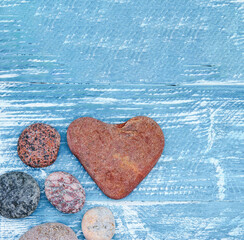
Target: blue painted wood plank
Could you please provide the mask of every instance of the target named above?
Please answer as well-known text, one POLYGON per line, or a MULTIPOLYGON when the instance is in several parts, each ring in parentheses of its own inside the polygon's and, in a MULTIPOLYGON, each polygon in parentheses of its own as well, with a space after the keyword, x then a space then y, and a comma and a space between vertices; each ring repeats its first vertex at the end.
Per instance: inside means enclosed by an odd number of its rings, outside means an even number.
POLYGON ((117 227, 115 239, 180 239, 182 235, 186 239, 212 239, 216 238, 239 239, 244 230, 243 221, 244 202, 243 167, 243 130, 244 120, 243 115, 244 89, 239 87, 213 86, 187 86, 183 87, 150 85, 102 85, 58 84, 0 83, 1 98, 0 131, 0 174, 12 170, 19 170, 27 172, 37 179, 42 191, 41 200, 36 212, 27 219, 13 221, 0 218, 1 239, 14 239, 31 227, 44 222, 57 221, 70 225, 78 234, 79 239, 83 239, 80 225, 82 217, 86 210, 92 206, 103 205, 111 207, 116 217, 117 227), (69 124, 76 118, 84 116, 91 116, 109 123, 119 123, 137 115, 146 115, 156 120, 160 125, 165 133, 166 143, 164 153, 155 167, 142 183, 125 199, 118 201, 107 198, 98 188, 77 160, 68 149, 66 138, 66 131, 69 124), (41 121, 50 124, 58 129, 61 135, 61 146, 57 161, 51 166, 44 169, 33 169, 24 165, 18 157, 16 152, 18 136, 26 126, 32 123, 41 121), (68 171, 78 178, 84 187, 87 194, 87 202, 84 209, 79 213, 70 216, 61 213, 51 206, 44 194, 44 180, 49 173, 60 170, 68 171), (174 230, 179 225, 179 231, 174 230))
MULTIPOLYGON (((221 200, 243 200, 244 195, 243 174, 243 105, 244 92, 241 88, 207 87, 199 89, 198 87, 168 87, 148 86, 129 88, 125 86, 88 86, 45 84, 2 84, 1 93, 4 98, 1 108, 2 112, 0 120, 1 129, 1 172, 11 169, 24 169, 28 171, 33 170, 22 163, 17 156, 16 147, 18 137, 24 128, 32 123, 41 121, 52 125, 57 128, 61 135, 62 142, 58 159, 54 166, 45 169, 46 174, 58 169, 69 171, 80 179, 89 192, 88 199, 97 200, 108 200, 105 196, 101 193, 76 159, 69 151, 66 140, 66 131, 69 125, 74 119, 84 116, 91 116, 109 123, 121 123, 134 116, 145 115, 153 118, 159 123, 165 134, 166 144, 163 156, 152 172, 132 195, 128 196, 127 200, 136 200, 140 199, 152 201, 175 200, 202 200, 206 201, 221 200)), ((40 175, 45 177, 42 170, 37 170, 33 172, 38 179, 40 175)))
POLYGON ((243 55, 243 1, 237 0, 204 0, 150 1, 146 0, 136 1, 125 0, 73 1, 26 1, 18 0, 6 1, 2 0, 0 5, 1 23, 1 40, 0 45, 2 49, 0 62, 1 70, 1 79, 28 82, 38 81, 37 82, 128 83, 186 84, 219 82, 223 83, 243 83, 244 60, 243 55))
POLYGON ((81 220, 84 212, 93 207, 98 206, 105 206, 111 209, 115 215, 116 223, 116 233, 113 239, 138 240, 187 239, 202 239, 206 240, 213 239, 225 239, 232 240, 243 239, 244 218, 243 203, 238 202, 234 204, 227 202, 186 202, 155 204, 143 205, 139 202, 134 202, 130 204, 124 202, 122 203, 87 202, 84 208, 81 212, 72 215, 62 214, 57 214, 55 209, 49 205, 44 205, 45 201, 42 197, 41 203, 36 211, 30 216, 24 219, 14 221, 7 219, 1 222, 1 230, 0 235, 1 239, 17 239, 32 226, 40 223, 44 223, 48 220, 52 222, 59 222, 69 225, 77 234, 79 239, 85 240, 81 230, 81 220), (45 212, 41 207, 45 208, 45 212))
POLYGON ((242 0, 215 0, 139 1, 123 0, 73 1, 51 1, 0 0, 0 174, 14 169, 27 172, 37 179, 42 191, 41 200, 37 209, 28 219, 10 220, 0 217, 0 239, 16 239, 29 228, 45 222, 56 221, 64 223, 74 229, 80 239, 84 239, 80 226, 82 217, 86 210, 94 206, 103 205, 112 209, 116 219, 116 234, 114 239, 158 240, 165 239, 243 239, 244 231, 243 138, 244 115, 243 40, 243 22, 244 6, 242 0), (91 116, 109 123, 123 122, 136 115, 146 115, 156 120, 164 130, 166 141, 164 153, 155 167, 142 183, 125 199, 118 201, 109 199, 101 192, 69 150, 66 141, 66 131, 70 122, 81 116, 91 116), (58 158, 54 165, 44 169, 32 169, 24 165, 17 156, 16 146, 19 134, 29 124, 40 121, 50 124, 59 130, 62 140, 58 158), (87 201, 83 210, 75 215, 64 215, 50 205, 44 194, 44 180, 49 173, 60 170, 67 171, 78 177, 87 192, 87 201))

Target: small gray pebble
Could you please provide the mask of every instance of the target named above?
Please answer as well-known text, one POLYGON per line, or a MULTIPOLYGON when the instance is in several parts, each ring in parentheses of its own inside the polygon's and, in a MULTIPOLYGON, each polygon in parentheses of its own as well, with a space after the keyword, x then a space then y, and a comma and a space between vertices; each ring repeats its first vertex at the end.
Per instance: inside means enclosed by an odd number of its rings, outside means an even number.
POLYGON ((87 211, 84 216, 82 220, 82 230, 86 240, 111 240, 115 232, 115 222, 114 217, 112 213, 108 208, 102 207, 96 207, 87 211))
POLYGON ((76 235, 72 229, 65 225, 60 223, 46 223, 34 227, 24 234, 19 240, 78 240, 76 235))
POLYGON ((23 218, 29 216, 37 208, 40 197, 40 189, 38 184, 35 179, 31 176, 23 172, 9 172, 0 176, 0 215, 7 218, 23 218))

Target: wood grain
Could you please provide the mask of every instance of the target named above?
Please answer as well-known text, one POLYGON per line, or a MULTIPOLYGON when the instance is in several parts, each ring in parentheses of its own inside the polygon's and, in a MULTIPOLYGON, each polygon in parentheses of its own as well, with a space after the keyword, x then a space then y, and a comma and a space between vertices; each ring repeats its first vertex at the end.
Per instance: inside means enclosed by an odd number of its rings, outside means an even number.
POLYGON ((87 202, 82 213, 74 214, 73 215, 57 214, 55 209, 48 204, 43 197, 40 202, 40 206, 35 213, 26 219, 18 220, 14 222, 7 219, 1 222, 1 230, 4 229, 0 234, 1 239, 8 235, 8 239, 18 239, 19 235, 30 229, 30 225, 34 225, 47 222, 48 215, 48 221, 53 222, 57 221, 69 225, 77 234, 79 239, 84 239, 80 226, 82 217, 85 211, 96 206, 105 206, 111 209, 115 216, 116 222, 116 234, 113 239, 138 240, 147 239, 151 240, 158 239, 231 239, 242 239, 243 233, 243 212, 241 215, 239 210, 243 208, 243 203, 237 203, 231 206, 229 202, 185 203, 166 203, 158 204, 142 205, 136 201, 131 204, 124 203, 100 202, 87 202), (40 207, 46 207, 44 212, 40 207))
POLYGON ((4 57, 0 59, 1 71, 1 80, 10 80, 26 82, 49 82, 92 83, 175 84, 211 84, 215 83, 234 84, 243 83, 243 70, 244 66, 243 49, 243 19, 244 9, 242 0, 175 0, 154 1, 142 0, 140 2, 127 0, 71 1, 64 1, 60 2, 53 0, 48 1, 44 0, 34 1, 13 0, 7 1, 2 0, 0 5, 2 22, 1 33, 1 45, 4 57))
POLYGON ((116 234, 113 239, 138 240, 188 239, 206 240, 213 239, 231 240, 244 239, 244 143, 244 136, 243 19, 244 9, 243 0, 187 0, 142 1, 120 0, 50 1, 0 0, 0 174, 14 170, 24 171, 35 177, 41 188, 41 201, 36 211, 26 219, 11 220, 0 217, 0 239, 18 239, 25 231, 38 224, 57 221, 69 225, 77 234, 79 239, 84 239, 80 225, 85 211, 94 206, 102 205, 110 208, 115 215, 116 225, 116 234), (68 148, 66 138, 67 127, 75 118, 89 116, 110 123, 120 123, 139 115, 144 115, 152 118, 159 123, 165 134, 166 143, 163 155, 152 171, 130 195, 122 200, 117 201, 107 198, 98 188, 68 148), (49 123, 61 133, 61 146, 57 161, 52 166, 42 169, 33 169, 23 164, 17 154, 17 143, 19 135, 25 127, 36 122, 49 123), (71 216, 58 212, 47 200, 44 193, 44 180, 52 171, 66 171, 78 178, 86 190, 87 200, 82 211, 71 216))
MULTIPOLYGON (((243 140, 243 89, 236 87, 191 87, 128 86, 94 85, 61 84, 1 83, 1 95, 5 97, 1 107, 0 131, 1 141, 0 149, 1 163, 1 173, 11 170, 20 170, 28 172, 38 180, 42 190, 42 199, 35 215, 31 216, 29 221, 25 220, 22 228, 46 221, 40 215, 50 212, 47 217, 48 221, 60 220, 70 226, 69 218, 65 217, 51 206, 46 199, 43 192, 44 180, 49 173, 58 170, 68 171, 79 179, 84 187, 87 194, 87 208, 91 205, 107 204, 115 209, 115 213, 122 215, 116 220, 122 225, 129 225, 129 230, 122 227, 115 239, 169 239, 178 237, 172 232, 167 234, 163 231, 165 219, 161 215, 168 204, 175 211, 183 211, 183 215, 191 211, 198 211, 198 206, 218 205, 225 206, 223 211, 230 211, 238 205, 239 213, 243 215, 243 198, 244 194, 243 175, 243 150, 240 145, 243 140), (110 123, 120 123, 136 115, 145 115, 151 117, 159 123, 165 134, 166 143, 164 153, 155 167, 142 183, 126 198, 122 201, 114 201, 106 197, 95 184, 68 148, 66 138, 66 131, 69 124, 75 119, 82 116, 91 116, 110 123), (43 169, 32 169, 21 162, 17 155, 16 148, 18 137, 24 128, 30 124, 37 121, 50 124, 56 128, 61 135, 61 146, 57 161, 50 167, 43 169), (151 216, 147 214, 147 208, 154 212, 156 218, 155 223, 162 231, 156 229, 151 223, 151 216), (150 225, 142 231, 137 229, 140 224, 150 225), (140 214, 146 214, 143 218, 130 214, 140 214), (150 233, 155 237, 150 238, 150 233)), ((211 235, 207 230, 202 230, 202 239, 209 239, 211 235)), ((212 213, 205 212, 205 219, 203 224, 207 224, 207 219, 212 218, 212 213)), ((70 217, 76 221, 81 220, 84 210, 75 217, 70 217)), ((74 230, 79 231, 79 227, 77 223, 74 230)), ((189 237, 195 238, 185 229, 189 237)), ((237 225, 229 229, 233 232, 237 225)), ((216 211, 220 214, 221 210, 217 207, 216 211)), ((196 231, 195 225, 190 226, 196 231)), ((218 219, 222 223, 222 219, 218 219)))

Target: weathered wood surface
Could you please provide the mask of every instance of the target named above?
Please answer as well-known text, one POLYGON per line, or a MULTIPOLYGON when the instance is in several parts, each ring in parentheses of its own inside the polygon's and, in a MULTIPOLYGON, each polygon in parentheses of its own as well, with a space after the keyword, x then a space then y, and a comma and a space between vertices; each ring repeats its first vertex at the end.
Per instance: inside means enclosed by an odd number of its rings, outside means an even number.
POLYGON ((199 239, 210 239, 215 236, 225 236, 229 239, 238 239, 243 233, 244 201, 243 162, 243 111, 244 93, 241 87, 192 87, 126 86, 91 85, 87 86, 68 84, 43 84, 1 83, 1 94, 4 98, 1 106, 2 110, 0 122, 1 128, 1 143, 0 147, 1 159, 1 173, 11 170, 21 170, 29 173, 37 179, 42 189, 42 196, 40 204, 36 212, 25 220, 12 220, 1 219, 1 230, 2 237, 6 236, 7 229, 14 237, 36 224, 48 221, 60 221, 73 227, 81 238, 80 225, 81 219, 86 209, 94 205, 103 205, 111 207, 116 216, 117 228, 117 233, 114 239, 179 239, 184 234, 186 238, 199 239), (106 122, 115 123, 122 122, 136 115, 146 115, 156 120, 164 130, 166 141, 165 151, 154 169, 132 194, 120 201, 110 200, 101 192, 69 150, 66 141, 66 131, 70 122, 80 116, 93 116, 106 122), (38 121, 45 122, 57 128, 61 135, 62 143, 57 161, 50 167, 43 169, 32 169, 24 165, 17 156, 16 147, 18 136, 27 125, 38 121), (54 170, 62 170, 70 172, 80 180, 87 193, 87 201, 86 208, 79 213, 69 216, 60 213, 49 204, 45 196, 43 188, 45 177, 54 170))
POLYGON ((135 1, 123 0, 77 1, 42 1, 0 0, 0 166, 0 174, 13 170, 20 170, 30 174, 37 179, 42 191, 40 204, 35 212, 25 219, 11 220, 0 217, 0 239, 17 239, 31 227, 41 223, 57 221, 68 225, 75 231, 80 239, 84 239, 80 226, 82 217, 87 209, 101 205, 109 207, 114 213, 116 221, 116 234, 113 239, 138 240, 185 239, 244 239, 244 135, 243 18, 243 0, 161 1, 135 1), (158 122, 164 131, 166 142, 164 153, 155 167, 139 186, 126 198, 118 201, 107 198, 99 189, 69 150, 66 139, 66 131, 69 124, 75 119, 82 116, 91 116, 109 123, 119 123, 138 115, 145 115, 151 117, 158 122), (42 169, 33 169, 24 165, 17 156, 17 142, 19 135, 25 127, 34 122, 45 122, 57 128, 61 135, 61 145, 58 159, 52 166, 42 169), (50 172, 64 170, 76 176, 85 188, 87 195, 87 201, 82 211, 72 215, 61 214, 47 200, 44 193, 44 180, 50 172))
POLYGON ((166 83, 170 84, 218 82, 231 83, 240 83, 243 79, 243 43, 243 17, 244 11, 243 0, 166 0, 162 1, 150 0, 142 0, 138 1, 126 0, 71 1, 41 0, 28 1, 20 0, 1 0, 0 10, 1 18, 1 47, 4 58, 1 58, 2 78, 11 78, 18 81, 31 82, 35 81, 85 83, 95 82, 120 83, 166 83))

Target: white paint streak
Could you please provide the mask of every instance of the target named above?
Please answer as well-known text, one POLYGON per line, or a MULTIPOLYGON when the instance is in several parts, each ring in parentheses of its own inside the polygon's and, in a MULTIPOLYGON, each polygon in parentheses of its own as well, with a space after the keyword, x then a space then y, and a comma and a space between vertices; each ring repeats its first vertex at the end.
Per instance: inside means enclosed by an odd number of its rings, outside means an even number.
POLYGON ((59 105, 61 104, 59 103, 55 103, 39 102, 34 102, 33 100, 33 103, 21 103, 23 104, 14 103, 14 101, 3 101, 5 102, 0 102, 0 107, 16 107, 20 108, 31 107, 35 108, 33 107, 65 107, 74 106, 77 104, 73 103, 67 103, 59 105))
MULTIPOLYGON (((95 203, 98 205, 118 206, 123 206, 121 207, 128 206, 147 206, 164 205, 180 205, 197 204, 201 204, 204 202, 200 201, 127 201, 117 200, 113 200, 111 201, 95 201, 95 203)), ((85 202, 88 204, 93 204, 94 202, 94 201, 89 201, 89 200, 85 202)))
POLYGON ((39 177, 45 180, 47 176, 47 173, 42 169, 40 169, 41 173, 39 176, 41 176, 39 177))
POLYGON ((199 80, 201 81, 197 81, 194 83, 186 83, 183 85, 189 86, 193 85, 200 86, 234 86, 232 85, 239 86, 244 86, 244 83, 243 82, 233 81, 229 81, 223 82, 215 81, 199 80))
MULTIPOLYGON (((10 171, 23 171, 23 168, 21 167, 11 167, 11 169, 7 168, 1 168, 0 171, 0 175, 6 173, 10 171)), ((6 159, 2 162, 3 164, 5 160, 6 164, 6 166, 9 160, 6 160, 6 159)), ((0 162, 1 164, 1 160, 0 158, 0 162)))
POLYGON ((243 236, 243 227, 241 226, 239 226, 235 228, 228 233, 230 236, 243 236))
POLYGON ((118 92, 116 91, 121 92, 121 91, 124 92, 139 92, 137 91, 141 92, 147 90, 145 89, 126 89, 120 88, 122 89, 112 88, 85 88, 85 91, 91 91, 98 92, 96 91, 102 92, 106 91, 107 92, 118 92))
MULTIPOLYGON (((4 163, 6 160, 5 156, 4 158, 2 153, 0 156, 0 163, 4 163)), ((1 137, 0 140, 0 146, 3 146, 2 139, 1 137)), ((3 171, 3 168, 0 168, 0 171, 3 171)))
POLYGON ((7 23, 14 22, 14 20, 0 20, 0 23, 7 23))
POLYGON ((224 102, 221 106, 220 106, 216 109, 214 109, 216 110, 210 109, 210 125, 208 131, 208 146, 205 152, 206 153, 208 153, 212 148, 216 134, 215 135, 214 125, 215 121, 214 119, 217 112, 226 105, 229 101, 224 102))
POLYGON ((224 171, 220 164, 218 159, 214 158, 210 158, 210 163, 211 163, 215 166, 216 170, 216 176, 218 179, 217 183, 218 189, 218 197, 220 201, 224 200, 225 196, 225 190, 226 192, 225 185, 225 178, 224 171))
POLYGON ((168 105, 181 104, 193 102, 196 100, 173 100, 171 101, 157 101, 143 102, 139 101, 141 102, 136 102, 135 100, 134 104, 137 105, 146 105, 144 104, 151 105, 168 105))
POLYGON ((163 157, 163 160, 161 161, 166 162, 170 162, 174 160, 173 157, 167 156, 163 157))
POLYGON ((208 130, 208 146, 206 150, 206 152, 209 152, 211 149, 212 148, 215 137, 216 133, 215 135, 214 124, 214 117, 216 113, 217 112, 212 110, 214 109, 210 109, 210 126, 208 130))
POLYGON ((244 0, 233 0, 230 2, 237 3, 244 3, 244 0))
POLYGON ((110 103, 118 102, 118 99, 114 98, 108 98, 98 97, 96 98, 86 97, 82 99, 89 103, 99 104, 110 103))
POLYGON ((1 76, 0 74, 0 78, 3 78, 1 79, 6 78, 14 78, 20 76, 17 74, 2 74, 1 76))
POLYGON ((131 238, 139 240, 140 239, 137 234, 137 232, 141 233, 144 232, 144 236, 145 238, 149 231, 149 229, 145 227, 145 223, 142 222, 139 216, 137 211, 133 208, 128 206, 129 205, 123 205, 124 218, 125 222, 127 228, 131 238))
POLYGON ((28 62, 38 62, 43 63, 41 62, 48 63, 57 62, 57 60, 47 60, 33 59, 29 59, 28 62))

